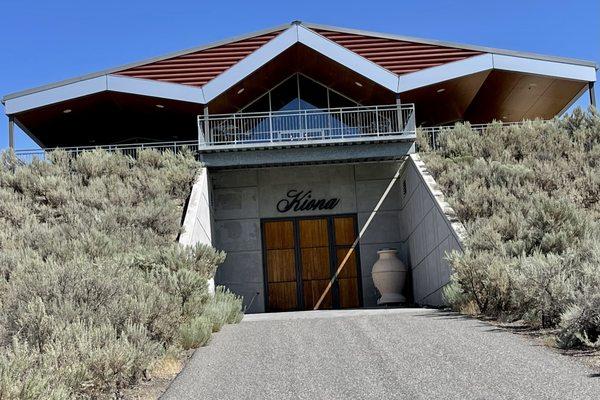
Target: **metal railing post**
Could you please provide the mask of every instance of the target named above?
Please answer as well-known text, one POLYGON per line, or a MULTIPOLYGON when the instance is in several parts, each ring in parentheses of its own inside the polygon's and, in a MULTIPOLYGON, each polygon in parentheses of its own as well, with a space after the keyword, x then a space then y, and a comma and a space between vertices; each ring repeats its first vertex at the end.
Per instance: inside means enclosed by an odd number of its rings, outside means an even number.
POLYGON ((236 116, 237 115, 233 114, 233 123, 234 139, 234 143, 237 144, 237 133, 236 120, 236 116))
POLYGON ((269 122, 269 138, 271 143, 273 143, 273 134, 272 113, 273 112, 269 111, 269 116, 268 114, 269 122))
POLYGON ((376 133, 378 137, 380 134, 379 116, 379 113, 378 108, 379 107, 375 106, 376 124, 376 133))
POLYGON ((307 114, 307 110, 304 110, 304 133, 303 135, 304 139, 308 140, 307 134, 308 134, 307 114))

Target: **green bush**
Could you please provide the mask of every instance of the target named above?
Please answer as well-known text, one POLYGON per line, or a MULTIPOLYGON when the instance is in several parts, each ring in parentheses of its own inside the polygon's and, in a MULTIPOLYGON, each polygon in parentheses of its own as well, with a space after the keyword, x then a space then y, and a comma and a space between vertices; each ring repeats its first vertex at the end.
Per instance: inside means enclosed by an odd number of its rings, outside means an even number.
POLYGON ((223 325, 237 323, 241 320, 243 315, 242 310, 242 299, 223 287, 217 287, 214 298, 204 306, 203 313, 212 323, 212 331, 216 332, 220 331, 223 325))
POLYGON ((181 326, 179 332, 179 341, 182 348, 187 349, 203 346, 209 341, 213 329, 213 324, 209 317, 204 315, 201 315, 188 321, 181 326))
POLYGON ((49 161, 36 160, 28 165, 19 165, 10 152, 2 155, 0 173, 0 398, 108 398, 119 396, 122 389, 139 381, 168 348, 178 344, 186 348, 206 344, 214 323, 201 313, 214 302, 208 292, 207 279, 213 276, 225 255, 208 246, 181 247, 177 242, 183 206, 200 166, 192 155, 141 151, 136 159, 100 151, 84 153, 73 159, 59 151, 53 153, 49 161))
POLYGON ((454 271, 451 284, 445 289, 445 298, 457 310, 472 310, 494 318, 510 320, 522 319, 534 327, 559 328, 559 343, 565 346, 598 346, 600 326, 600 225, 600 116, 593 108, 586 112, 579 110, 568 116, 550 121, 530 121, 518 126, 492 125, 482 133, 471 129, 468 124, 458 124, 454 130, 445 130, 440 135, 440 148, 434 152, 423 143, 423 158, 468 231, 465 253, 448 256, 454 271))

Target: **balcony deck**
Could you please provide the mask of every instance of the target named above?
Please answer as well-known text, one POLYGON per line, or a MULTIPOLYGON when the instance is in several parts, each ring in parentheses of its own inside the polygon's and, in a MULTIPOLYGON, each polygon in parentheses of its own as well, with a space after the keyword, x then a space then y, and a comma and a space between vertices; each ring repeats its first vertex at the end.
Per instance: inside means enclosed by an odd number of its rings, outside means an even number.
POLYGON ((368 143, 398 141, 414 141, 416 136, 414 105, 410 104, 340 108, 334 109, 227 114, 203 116, 198 116, 199 142, 199 152, 229 151, 291 147, 368 143))

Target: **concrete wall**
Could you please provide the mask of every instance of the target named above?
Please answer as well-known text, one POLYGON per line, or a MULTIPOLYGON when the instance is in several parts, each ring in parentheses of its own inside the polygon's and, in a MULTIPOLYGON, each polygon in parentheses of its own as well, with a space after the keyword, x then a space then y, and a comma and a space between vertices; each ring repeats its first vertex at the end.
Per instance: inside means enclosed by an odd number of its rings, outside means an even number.
POLYGON ((405 288, 417 304, 442 305, 441 288, 449 281, 450 269, 444 258, 446 252, 460 248, 462 225, 456 221, 452 211, 417 155, 412 155, 404 162, 386 162, 259 168, 255 169, 211 170, 213 229, 213 246, 227 252, 226 262, 218 269, 215 279, 217 284, 226 286, 243 297, 249 312, 261 312, 265 310, 263 265, 260 220, 265 218, 356 213, 360 232, 374 208, 396 173, 400 175, 360 241, 359 249, 361 265, 363 305, 367 307, 375 306, 378 295, 371 277, 371 269, 377 258, 377 251, 383 248, 396 248, 401 259, 412 269, 412 287, 405 288), (312 190, 313 198, 339 198, 340 202, 334 210, 289 212, 281 213, 275 207, 290 189, 312 190))
MULTIPOLYGON (((371 163, 281 167, 235 170, 222 170, 211 172, 214 224, 214 246, 227 252, 227 259, 217 272, 216 284, 224 285, 244 297, 249 312, 263 312, 265 307, 260 219, 265 218, 276 218, 280 217, 356 213, 360 230, 392 177, 401 166, 399 162, 371 163), (340 202, 334 210, 289 212, 281 213, 276 208, 276 204, 290 189, 311 190, 314 198, 339 198, 340 202)), ((401 248, 399 219, 400 197, 399 188, 395 187, 365 234, 359 248, 361 264, 363 302, 365 306, 376 306, 377 295, 371 277, 371 268, 377 257, 376 251, 383 247, 401 248)))
MULTIPOLYGON (((183 223, 182 232, 179 237, 179 244, 192 246, 200 243, 212 245, 212 218, 210 210, 210 182, 208 176, 208 170, 204 168, 200 170, 193 186, 187 206, 186 212, 183 223)), ((210 280, 209 285, 210 292, 214 292, 214 280, 210 280)))
POLYGON ((400 182, 402 186, 406 181, 406 192, 401 199, 400 223, 403 241, 407 250, 407 260, 412 272, 412 280, 414 301, 419 304, 439 306, 443 304, 442 291, 443 286, 449 282, 451 271, 448 263, 445 259, 445 255, 453 250, 462 251, 461 243, 464 237, 465 231, 452 209, 445 200, 434 179, 427 171, 424 164, 417 155, 411 155, 405 166, 400 182))

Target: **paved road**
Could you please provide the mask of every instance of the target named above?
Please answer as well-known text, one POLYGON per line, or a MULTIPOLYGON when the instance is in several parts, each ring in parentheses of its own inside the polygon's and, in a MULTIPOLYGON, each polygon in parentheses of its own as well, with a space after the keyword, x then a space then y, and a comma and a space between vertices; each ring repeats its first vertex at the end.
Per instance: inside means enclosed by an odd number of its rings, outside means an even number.
POLYGON ((572 359, 535 344, 524 337, 497 329, 485 323, 441 311, 420 309, 394 309, 386 310, 325 311, 278 314, 247 315, 239 325, 226 327, 214 337, 209 346, 196 351, 190 362, 165 393, 163 399, 372 399, 600 399, 600 379, 597 372, 572 359))

